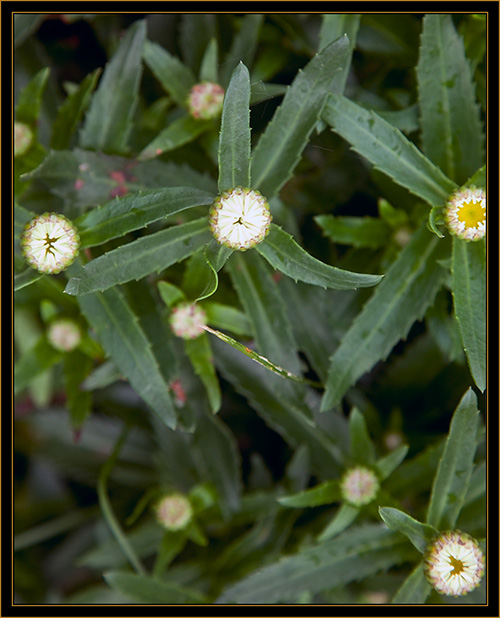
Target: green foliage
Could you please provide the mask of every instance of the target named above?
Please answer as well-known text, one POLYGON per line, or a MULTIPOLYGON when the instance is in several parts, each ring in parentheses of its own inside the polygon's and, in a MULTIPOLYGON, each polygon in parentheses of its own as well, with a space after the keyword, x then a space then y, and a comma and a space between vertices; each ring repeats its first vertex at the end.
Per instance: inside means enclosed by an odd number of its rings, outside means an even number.
MULTIPOLYGON (((485 417, 487 405, 486 241, 467 242, 447 233, 444 208, 450 194, 462 184, 488 187, 485 162, 486 22, 484 14, 101 14, 56 16, 61 33, 78 32, 76 50, 54 39, 43 15, 15 15, 15 121, 29 125, 34 141, 14 158, 13 272, 14 276, 14 585, 17 604, 272 604, 357 605, 377 602, 403 604, 485 604, 486 585, 457 600, 433 592, 421 565, 429 541, 442 530, 460 528, 485 545, 487 471, 485 417), (262 192, 274 217, 265 239, 243 252, 225 247, 212 234, 207 215, 218 193, 238 186, 262 192), (32 217, 45 212, 61 213, 75 223, 82 243, 73 265, 57 275, 44 275, 26 265, 21 234, 32 217), (193 86, 208 79, 225 89, 222 114, 209 120, 191 117, 187 99, 193 86), (166 530, 156 516, 157 499, 173 492, 187 497, 193 516, 186 528, 166 530), (56 317, 76 322, 83 337, 75 350, 61 353, 50 345, 46 329, 56 317), (170 321, 179 303, 194 304, 206 321, 192 340, 176 336, 170 321), (346 474, 359 465, 373 475, 368 500, 357 500, 346 474)), ((241 212, 233 225, 256 225, 251 213, 241 212)))

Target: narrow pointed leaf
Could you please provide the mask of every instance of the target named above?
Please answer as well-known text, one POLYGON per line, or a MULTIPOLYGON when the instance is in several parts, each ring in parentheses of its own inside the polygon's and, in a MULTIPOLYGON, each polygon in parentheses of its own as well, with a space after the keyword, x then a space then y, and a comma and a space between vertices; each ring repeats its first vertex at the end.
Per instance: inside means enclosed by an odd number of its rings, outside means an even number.
POLYGON ((41 278, 43 274, 30 267, 25 270, 14 277, 14 291, 17 291, 35 282, 41 278))
POLYGON ((216 38, 212 38, 206 48, 200 68, 200 81, 203 82, 207 81, 214 83, 218 82, 218 47, 216 38))
POLYGON ((230 49, 222 64, 220 71, 220 83, 224 88, 229 82, 233 71, 240 61, 250 68, 256 50, 259 32, 264 18, 263 14, 254 13, 244 15, 240 22, 241 26, 239 30, 235 35, 230 49))
POLYGON ((326 96, 336 82, 343 79, 343 75, 350 58, 350 45, 347 37, 342 37, 329 45, 312 59, 304 69, 300 71, 289 88, 281 105, 275 113, 252 153, 252 165, 251 170, 252 186, 262 192, 269 200, 289 180, 297 164, 322 111, 326 96))
POLYGON ((128 30, 115 53, 108 63, 105 69, 97 90, 92 99, 80 137, 80 146, 101 151, 117 153, 126 153, 128 149, 128 138, 132 128, 132 120, 138 101, 138 93, 142 70, 142 49, 146 34, 146 23, 144 19, 133 24, 128 30))
POLYGON ((356 289, 360 287, 369 287, 375 285, 383 278, 379 275, 363 274, 348 271, 328 265, 313 257, 296 243, 292 236, 275 224, 271 224, 271 229, 265 240, 256 247, 257 251, 276 269, 295 280, 300 280, 306 283, 334 289, 356 289))
POLYGON ((207 334, 204 333, 194 339, 185 341, 185 348, 195 372, 200 378, 206 389, 211 410, 214 414, 219 411, 221 404, 221 392, 219 383, 213 363, 212 352, 207 334))
POLYGON ((484 241, 468 242, 453 237, 452 266, 452 288, 455 313, 459 325, 463 346, 474 381, 479 389, 483 392, 486 387, 486 362, 487 358, 486 341, 486 247, 484 241))
POLYGON ((186 258, 206 243, 209 239, 208 223, 203 219, 175 226, 142 238, 117 248, 91 261, 73 277, 69 281, 65 289, 65 293, 77 296, 105 290, 118 284, 140 279, 151 273, 159 273, 173 264, 186 258))
POLYGON ((484 159, 484 138, 481 125, 479 105, 475 102, 474 84, 471 73, 469 61, 466 57, 463 42, 456 31, 450 14, 430 14, 424 16, 419 59, 417 66, 418 96, 421 120, 423 152, 450 178, 462 185, 480 166, 484 159))
POLYGON ((233 252, 233 250, 220 244, 213 239, 211 241, 206 247, 204 251, 204 256, 207 268, 205 273, 204 273, 205 285, 202 291, 196 299, 196 302, 207 298, 214 294, 218 287, 218 273, 222 268, 227 260, 233 252))
POLYGON ((228 330, 236 334, 250 336, 252 333, 252 326, 246 314, 232 306, 208 301, 202 305, 207 315, 207 320, 210 325, 219 329, 228 330))
POLYGON ((62 359, 63 355, 60 351, 58 351, 50 345, 45 337, 41 337, 35 346, 25 352, 19 359, 14 367, 14 394, 16 395, 26 388, 31 381, 58 362, 62 359))
POLYGON ((235 69, 225 95, 222 115, 218 154, 219 172, 219 178, 218 182, 219 192, 237 187, 250 187, 250 133, 249 116, 250 94, 250 79, 248 70, 244 64, 240 63, 235 69))
POLYGON ((141 152, 138 156, 138 160, 141 161, 152 159, 166 152, 168 152, 195 140, 198 136, 207 131, 214 126, 213 120, 196 119, 189 115, 184 115, 175 120, 155 137, 141 152))
POLYGON ((348 38, 350 46, 350 53, 339 81, 338 92, 343 93, 348 76, 352 58, 352 54, 355 44, 361 16, 358 14, 342 14, 334 13, 332 14, 326 14, 322 15, 322 22, 319 37, 319 41, 318 50, 322 50, 331 42, 346 34, 348 38))
POLYGON ((126 572, 113 571, 104 573, 104 578, 109 586, 122 594, 127 598, 132 599, 137 603, 146 604, 192 604, 207 603, 208 599, 200 593, 194 590, 180 586, 176 583, 171 583, 164 580, 158 580, 151 577, 126 572))
POLYGON ((172 308, 176 303, 187 301, 184 293, 181 289, 174 285, 166 281, 159 281, 158 284, 158 289, 161 297, 167 307, 172 308))
POLYGON ((67 405, 70 416, 71 425, 73 429, 80 429, 84 424, 91 412, 92 398, 92 394, 88 391, 81 390, 81 385, 92 368, 92 360, 87 356, 78 350, 72 352, 64 356, 64 372, 67 397, 67 405))
POLYGON ((432 303, 446 276, 446 270, 439 265, 438 260, 443 259, 448 255, 449 245, 430 233, 423 225, 419 231, 415 232, 410 242, 402 251, 361 311, 357 316, 331 359, 330 369, 322 404, 322 411, 328 410, 339 402, 352 384, 379 361, 385 359, 396 343, 407 335, 413 323, 422 318, 426 310, 432 303))
POLYGON ((295 494, 284 496, 277 498, 278 502, 284 506, 297 508, 318 506, 335 502, 340 500, 340 494, 339 483, 336 481, 327 481, 314 487, 295 494))
POLYGON ((214 199, 213 195, 204 191, 187 187, 169 187, 162 189, 154 189, 129 195, 111 201, 90 211, 74 221, 79 231, 82 248, 95 246, 126 234, 154 222, 195 206, 211 204, 214 199))
POLYGON ((381 507, 379 510, 380 516, 390 529, 404 534, 422 555, 426 551, 427 547, 434 537, 438 534, 438 530, 431 526, 419 522, 402 511, 391 507, 381 507))
POLYGON ((357 217, 325 215, 320 215, 313 218, 325 235, 336 243, 350 245, 357 247, 376 248, 385 247, 391 239, 391 230, 387 224, 382 220, 374 217, 357 217))
POLYGON ((423 565, 420 561, 408 577, 405 580, 392 599, 393 604, 415 604, 424 605, 431 591, 431 586, 427 581, 424 572, 423 565))
POLYGON ((476 439, 479 423, 479 412, 477 408, 477 400, 473 390, 469 389, 462 398, 453 416, 444 452, 440 461, 433 485, 427 516, 427 523, 440 530, 453 529, 460 513, 468 488, 473 468, 476 449, 476 439))
POLYGON ((191 70, 186 66, 176 57, 172 55, 160 45, 150 41, 146 41, 143 50, 143 57, 146 64, 151 70, 166 91, 179 106, 186 107, 186 100, 190 90, 196 83, 195 77, 191 70))
POLYGON ((16 107, 15 117, 16 121, 24 123, 34 128, 37 126, 38 119, 40 115, 40 110, 42 102, 42 96, 51 70, 47 67, 40 70, 21 91, 16 107))
POLYGON ((161 373, 151 348, 151 344, 123 295, 118 289, 111 289, 101 293, 89 294, 78 299, 81 309, 91 327, 96 333, 107 355, 111 358, 122 375, 127 379, 138 394, 168 427, 176 428, 176 413, 168 391, 169 387, 161 373))
POLYGON ((354 408, 351 413, 349 421, 350 435, 350 454, 354 463, 371 466, 375 461, 375 449, 372 441, 369 435, 364 417, 358 409, 354 408))
POLYGON ((352 148, 390 178, 433 206, 442 206, 449 194, 456 188, 456 184, 444 175, 442 171, 427 158, 399 131, 375 113, 362 107, 340 95, 330 95, 323 111, 323 119, 342 137, 351 144, 352 148))
POLYGON ((380 459, 375 463, 375 467, 379 475, 379 477, 382 481, 389 477, 391 474, 405 458, 409 448, 408 446, 403 444, 398 447, 380 459))
POLYGON ((318 537, 318 542, 324 542, 338 535, 351 525, 358 515, 360 510, 359 508, 344 502, 340 507, 330 523, 325 528, 318 537))

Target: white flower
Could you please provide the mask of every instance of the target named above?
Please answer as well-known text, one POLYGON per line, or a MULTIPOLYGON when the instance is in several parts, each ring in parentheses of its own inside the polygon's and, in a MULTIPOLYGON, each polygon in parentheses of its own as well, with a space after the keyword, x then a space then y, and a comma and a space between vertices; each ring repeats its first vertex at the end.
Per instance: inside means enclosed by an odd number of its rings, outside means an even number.
POLYGON ((187 303, 181 303, 173 309, 169 319, 170 325, 175 335, 185 339, 193 339, 198 337, 204 332, 202 327, 206 325, 206 313, 201 307, 195 304, 187 303))
POLYGON ((257 191, 239 187, 224 192, 216 198, 209 211, 209 222, 213 235, 218 242, 230 248, 243 251, 256 245, 263 241, 269 231, 272 218, 267 200, 257 191))
POLYGON ((23 123, 15 121, 14 126, 14 157, 18 157, 24 155, 29 149, 32 143, 33 139, 33 132, 31 128, 27 125, 23 123))
POLYGON ((50 343, 54 348, 60 351, 67 352, 74 350, 79 344, 81 340, 81 331, 77 324, 72 320, 68 318, 60 318, 51 323, 47 331, 47 336, 50 343))
POLYGON ((484 189, 470 186, 468 187, 462 187, 450 195, 445 206, 444 217, 450 233, 464 240, 476 241, 481 239, 485 236, 486 230, 486 193, 484 189))
POLYGON ((21 245, 24 256, 29 264, 40 272, 50 274, 56 274, 68 267, 78 254, 80 243, 78 232, 72 222, 62 215, 54 213, 45 213, 34 218, 27 223, 21 236, 21 245))
POLYGON ((379 482, 374 472, 366 467, 358 466, 348 470, 342 478, 340 485, 342 497, 347 502, 355 506, 361 506, 367 504, 373 500, 379 488, 379 482))
POLYGON ((187 103, 189 112, 194 118, 207 120, 216 117, 220 115, 223 107, 224 93, 224 89, 218 84, 210 82, 203 82, 192 87, 188 97, 187 103))
POLYGON ((483 576, 485 567, 484 554, 475 539, 465 533, 456 530, 442 532, 429 545, 424 556, 424 569, 427 580, 440 594, 451 596, 460 596, 468 593, 478 586, 483 576))
POLYGON ((156 516, 159 523, 165 528, 172 531, 179 530, 185 527, 190 521, 192 517, 192 508, 188 499, 183 494, 172 494, 163 497, 156 505, 156 516))

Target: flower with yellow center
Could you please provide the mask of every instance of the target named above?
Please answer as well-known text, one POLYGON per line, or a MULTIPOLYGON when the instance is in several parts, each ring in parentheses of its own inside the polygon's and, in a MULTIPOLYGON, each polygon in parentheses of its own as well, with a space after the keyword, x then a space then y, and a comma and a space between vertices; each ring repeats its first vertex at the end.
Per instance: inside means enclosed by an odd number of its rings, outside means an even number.
POLYGON ((265 197, 255 190, 237 187, 220 194, 211 206, 209 213, 209 224, 215 239, 220 243, 232 249, 244 251, 262 242, 269 232, 272 219, 268 203, 265 197))
POLYGON ((78 254, 80 239, 76 228, 71 221, 62 215, 55 213, 45 213, 35 217, 27 223, 21 235, 21 246, 24 257, 30 265, 41 273, 54 274, 59 273, 70 265, 78 254))
POLYGON ((478 586, 483 576, 485 565, 484 554, 476 540, 465 533, 456 530, 442 532, 430 543, 424 555, 424 571, 427 579, 438 593, 449 596, 461 596, 469 593, 478 586))
POLYGON ((344 500, 352 505, 360 507, 371 502, 379 489, 379 482, 374 472, 366 467, 358 466, 347 470, 343 477, 340 484, 341 494, 344 500))
POLYGON ((188 498, 179 493, 164 496, 156 505, 156 516, 158 521, 165 529, 173 531, 185 528, 191 520, 192 516, 192 508, 188 498))
POLYGON ((472 186, 468 187, 463 187, 451 194, 445 206, 445 210, 444 217, 450 233, 464 240, 475 241, 482 239, 485 235, 486 231, 486 193, 484 189, 472 186))

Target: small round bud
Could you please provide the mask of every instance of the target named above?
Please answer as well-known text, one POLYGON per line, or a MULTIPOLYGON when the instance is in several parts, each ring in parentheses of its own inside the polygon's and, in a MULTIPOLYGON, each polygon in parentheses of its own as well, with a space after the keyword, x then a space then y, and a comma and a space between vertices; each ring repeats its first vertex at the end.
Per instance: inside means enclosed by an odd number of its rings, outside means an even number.
POLYGON ((163 497, 156 505, 156 516, 158 521, 165 529, 173 531, 185 528, 191 520, 192 516, 192 508, 188 499, 183 494, 172 494, 163 497))
POLYGON ((31 128, 27 125, 23 123, 15 121, 14 126, 14 157, 18 157, 24 155, 29 149, 33 141, 33 132, 31 128))
POLYGON ((70 265, 78 254, 80 239, 76 228, 71 221, 62 215, 54 213, 45 213, 34 218, 27 223, 21 235, 21 246, 24 257, 30 265, 41 273, 54 274, 59 273, 70 265))
POLYGON ((68 318, 61 318, 53 321, 48 328, 47 335, 50 344, 56 349, 63 352, 68 352, 74 350, 81 343, 81 332, 79 326, 72 320, 68 318))
POLYGON ((267 200, 258 191, 239 187, 220 193, 210 208, 209 215, 209 222, 212 233, 218 242, 232 249, 244 251, 262 242, 269 232, 272 218, 267 200))
POLYGON ((365 505, 371 502, 375 496, 379 488, 379 482, 375 474, 372 470, 361 466, 357 466, 348 470, 342 478, 340 485, 342 497, 347 502, 355 506, 360 506, 365 505))
POLYGON ((204 332, 202 327, 206 325, 206 313, 201 307, 195 304, 187 303, 182 303, 173 309, 169 319, 170 325, 175 335, 185 339, 193 339, 198 337, 204 332))
POLYGON ((479 585, 484 573, 485 567, 484 554, 476 540, 459 530, 442 532, 429 544, 424 555, 424 570, 426 578, 438 593, 449 596, 459 596, 466 595, 479 585))
POLYGON ((450 233, 462 239, 472 241, 477 241, 483 238, 486 232, 486 193, 484 189, 471 186, 460 188, 450 195, 446 203, 444 213, 444 218, 447 226, 450 233))
POLYGON ((187 103, 189 112, 194 118, 206 120, 218 117, 222 112, 225 90, 218 84, 210 82, 203 82, 192 87, 188 97, 187 103))

